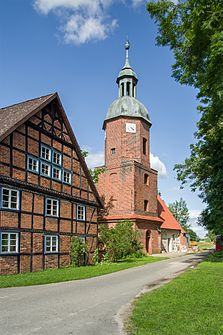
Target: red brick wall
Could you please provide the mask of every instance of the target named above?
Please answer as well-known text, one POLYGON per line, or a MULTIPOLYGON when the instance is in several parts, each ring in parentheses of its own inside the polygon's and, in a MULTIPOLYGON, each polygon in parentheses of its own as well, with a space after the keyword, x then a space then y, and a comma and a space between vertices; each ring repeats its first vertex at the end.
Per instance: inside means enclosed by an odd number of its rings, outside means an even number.
MULTIPOLYGON (((97 186, 100 195, 104 198, 106 207, 110 203, 108 215, 115 216, 121 215, 123 218, 127 215, 131 214, 157 217, 157 172, 150 168, 150 152, 149 125, 141 119, 123 117, 111 120, 106 123, 105 160, 105 172, 99 175, 99 179, 97 186), (136 123, 136 133, 126 133, 126 123, 136 123), (147 139, 147 147, 146 156, 143 152, 143 138, 147 139), (144 201, 148 200, 148 207, 146 212, 144 209, 144 201), (148 181, 145 185, 144 178, 146 173, 148 176, 148 181), (112 154, 111 149, 115 147, 115 154, 112 154)), ((146 232, 150 231, 150 238, 148 250, 149 253, 160 252, 161 240, 157 224, 148 220, 139 222, 135 225, 135 229, 139 229, 142 243, 144 247, 144 251, 146 251, 146 232)))
POLYGON ((57 120, 54 123, 54 134, 60 136, 63 130, 64 141, 55 138, 51 131, 52 125, 52 120, 50 116, 39 112, 25 124, 19 127, 0 144, 0 176, 6 176, 12 178, 12 183, 4 187, 10 187, 19 189, 21 198, 21 207, 19 212, 7 211, 0 211, 0 231, 14 231, 19 232, 20 242, 20 247, 19 254, 15 256, 0 255, 0 274, 5 274, 21 272, 36 271, 48 268, 69 265, 70 261, 70 246, 71 236, 80 234, 88 239, 90 253, 93 253, 96 247, 97 239, 97 215, 96 200, 83 170, 81 167, 75 148, 71 146, 71 141, 64 123, 57 120), (40 143, 45 144, 61 152, 62 156, 62 167, 73 172, 72 177, 72 186, 29 172, 26 168, 26 155, 31 154, 40 158, 40 143), (44 255, 44 233, 59 234, 59 254, 44 255), (46 196, 52 198, 56 198, 60 200, 60 218, 45 217, 44 209, 46 196), (83 200, 83 205, 87 200, 86 207, 86 223, 76 221, 76 198, 70 199, 69 196, 78 197, 79 201, 83 200), (44 131, 35 129, 35 125, 38 125, 44 121, 44 131), (26 185, 31 186, 44 187, 35 191, 30 189, 26 189, 26 185), (57 191, 57 194, 46 195, 45 191, 57 191), (17 184, 22 180, 21 189, 17 184), (44 133, 46 129, 49 133, 44 133), (17 183, 14 187, 13 182, 17 183))

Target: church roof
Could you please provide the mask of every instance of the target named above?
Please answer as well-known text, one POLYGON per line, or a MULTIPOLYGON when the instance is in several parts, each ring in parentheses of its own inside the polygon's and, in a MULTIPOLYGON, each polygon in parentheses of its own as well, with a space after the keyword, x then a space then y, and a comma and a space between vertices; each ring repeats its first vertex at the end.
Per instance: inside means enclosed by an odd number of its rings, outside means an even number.
POLYGON ((165 229, 180 230, 181 232, 185 232, 181 225, 179 223, 175 218, 171 211, 169 209, 165 202, 161 198, 160 196, 157 196, 158 208, 158 214, 160 218, 164 221, 161 226, 161 229, 165 229))
POLYGON ((107 113, 105 120, 105 122, 110 119, 112 119, 121 116, 125 116, 132 117, 141 118, 150 123, 151 125, 151 123, 148 111, 146 107, 139 101, 135 98, 130 96, 123 96, 113 101, 113 102, 110 106, 107 113))
POLYGON ((39 97, 9 106, 0 108, 0 125, 1 123, 0 132, 0 141, 2 141, 17 128, 29 119, 52 101, 56 100, 58 104, 61 113, 66 127, 73 145, 75 149, 80 162, 82 168, 85 173, 87 179, 100 207, 103 207, 100 197, 90 174, 89 170, 83 157, 81 153, 81 150, 74 134, 72 128, 64 110, 61 102, 59 97, 57 93, 51 93, 51 94, 44 96, 39 97))

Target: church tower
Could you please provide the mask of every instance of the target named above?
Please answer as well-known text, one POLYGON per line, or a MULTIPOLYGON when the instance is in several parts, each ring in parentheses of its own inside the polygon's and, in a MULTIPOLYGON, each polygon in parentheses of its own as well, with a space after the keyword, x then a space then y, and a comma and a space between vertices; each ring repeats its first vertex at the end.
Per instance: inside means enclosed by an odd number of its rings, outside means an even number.
POLYGON ((136 99, 137 85, 138 79, 136 74, 129 63, 129 53, 130 45, 128 40, 125 45, 126 56, 125 63, 118 76, 116 81, 118 85, 118 98, 111 105, 108 110, 103 126, 105 133, 105 168, 103 173, 99 175, 98 188, 100 194, 105 200, 105 204, 109 204, 108 209, 108 213, 103 217, 102 222, 106 222, 113 225, 118 222, 124 220, 128 220, 134 223, 135 229, 139 229, 142 243, 145 251, 149 253, 160 252, 160 224, 163 222, 158 218, 157 205, 157 172, 150 167, 150 132, 151 123, 148 111, 144 105, 136 99))

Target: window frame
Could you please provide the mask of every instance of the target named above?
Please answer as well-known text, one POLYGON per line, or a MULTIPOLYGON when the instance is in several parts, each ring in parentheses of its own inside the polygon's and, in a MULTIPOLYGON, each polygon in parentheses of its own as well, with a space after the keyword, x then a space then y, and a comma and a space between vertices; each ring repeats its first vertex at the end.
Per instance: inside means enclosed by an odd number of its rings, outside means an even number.
POLYGON ((60 203, 58 199, 46 197, 45 202, 45 216, 49 217, 58 218, 59 216, 60 203), (57 205, 56 215, 53 214, 53 202, 56 201, 57 205), (52 213, 48 214, 47 211, 47 207, 48 201, 51 201, 51 208, 50 212, 52 213))
POLYGON ((44 254, 58 254, 59 252, 59 235, 55 234, 45 234, 44 237, 44 254), (50 251, 48 251, 46 250, 47 246, 47 242, 46 244, 47 238, 50 238, 50 251), (52 250, 53 244, 53 238, 56 238, 56 250, 54 251, 52 250))
POLYGON ((51 174, 52 170, 51 172, 52 167, 50 163, 47 163, 47 161, 41 161, 40 164, 41 162, 40 167, 40 175, 44 177, 51 178, 51 174), (42 172, 42 166, 43 164, 47 165, 49 168, 49 174, 46 174, 42 172))
POLYGON ((15 231, 1 231, 0 234, 0 255, 6 255, 17 254, 19 253, 20 245, 20 239, 19 232, 15 231), (3 234, 7 234, 8 236, 7 241, 10 243, 7 246, 8 251, 2 251, 2 246, 3 248, 2 241, 2 236, 3 234), (16 234, 16 245, 15 243, 16 250, 14 251, 10 251, 10 246, 11 246, 10 242, 11 242, 10 236, 14 234, 15 236, 16 234))
POLYGON ((115 155, 116 153, 116 148, 112 147, 114 148, 111 148, 111 155, 115 155))
POLYGON ((147 155, 148 153, 148 148, 147 145, 148 147, 148 142, 147 138, 143 137, 143 155, 147 155))
POLYGON ((58 166, 61 166, 62 164, 62 155, 59 151, 52 149, 52 164, 54 164, 58 166), (59 163, 55 162, 54 159, 54 153, 59 155, 59 163))
POLYGON ((144 173, 144 185, 150 186, 149 185, 149 174, 148 173, 144 173))
POLYGON ((56 180, 57 181, 61 181, 62 173, 61 168, 58 166, 56 166, 52 165, 52 179, 56 180), (53 176, 54 170, 54 169, 59 170, 59 178, 53 176))
POLYGON ((20 191, 16 189, 4 187, 2 187, 1 190, 1 209, 4 210, 15 211, 19 211, 20 209, 20 191), (9 207, 4 207, 3 204, 3 194, 4 190, 10 191, 9 192, 9 199, 8 201, 9 207), (17 193, 17 201, 16 206, 17 204, 16 208, 13 208, 11 205, 12 202, 11 199, 12 196, 11 195, 13 191, 17 193))
POLYGON ((149 212, 149 201, 145 199, 144 202, 144 212, 149 212))
POLYGON ((39 172, 39 164, 40 166, 39 162, 39 159, 36 157, 31 155, 27 155, 27 170, 30 172, 38 174, 39 172), (37 170, 33 170, 29 168, 29 159, 35 160, 37 163, 37 170))
POLYGON ((84 205, 77 204, 76 207, 76 215, 77 221, 85 221, 86 219, 86 206, 84 205), (78 214, 78 210, 81 206, 83 209, 83 218, 79 218, 78 214))
POLYGON ((41 147, 40 158, 44 160, 44 161, 51 162, 52 156, 52 149, 48 146, 44 144, 41 144, 41 147), (43 148, 49 150, 49 159, 48 159, 44 157, 43 158, 42 151, 43 148))
POLYGON ((68 170, 63 169, 62 174, 62 182, 66 184, 71 185, 72 183, 72 172, 68 170), (69 173, 70 177, 70 182, 65 181, 64 178, 64 173, 69 173))

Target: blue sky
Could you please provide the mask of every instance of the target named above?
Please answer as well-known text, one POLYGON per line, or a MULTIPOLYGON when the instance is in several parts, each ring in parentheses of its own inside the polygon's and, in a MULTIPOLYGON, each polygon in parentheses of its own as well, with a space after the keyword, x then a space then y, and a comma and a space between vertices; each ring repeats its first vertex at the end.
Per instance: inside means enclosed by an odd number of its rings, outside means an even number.
POLYGON ((145 1, 139 0, 0 0, 0 103, 1 107, 56 91, 58 92, 75 133, 80 146, 89 150, 89 165, 102 163, 104 143, 104 134, 102 126, 108 107, 118 95, 116 80, 117 75, 124 63, 125 52, 123 47, 127 35, 131 43, 130 56, 130 63, 139 77, 137 97, 148 108, 152 122, 151 135, 151 148, 153 165, 160 170, 159 183, 159 190, 167 204, 183 197, 187 202, 191 215, 191 222, 194 229, 202 237, 203 229, 195 224, 197 216, 204 206, 198 196, 186 188, 180 191, 180 185, 173 170, 174 164, 182 162, 189 154, 189 144, 195 140, 193 136, 199 116, 196 110, 196 92, 192 88, 183 86, 175 82, 171 76, 171 65, 174 61, 173 57, 168 48, 157 47, 155 43, 156 27, 145 10, 145 1))

